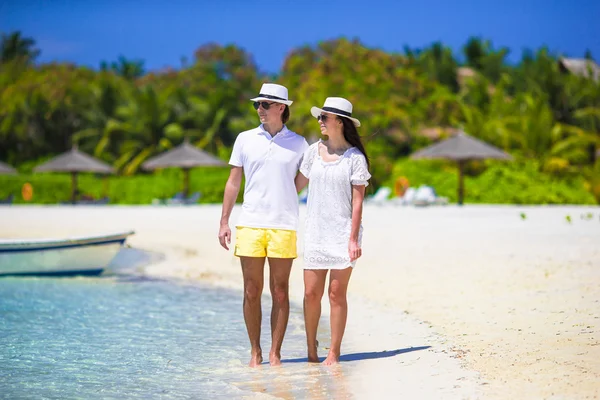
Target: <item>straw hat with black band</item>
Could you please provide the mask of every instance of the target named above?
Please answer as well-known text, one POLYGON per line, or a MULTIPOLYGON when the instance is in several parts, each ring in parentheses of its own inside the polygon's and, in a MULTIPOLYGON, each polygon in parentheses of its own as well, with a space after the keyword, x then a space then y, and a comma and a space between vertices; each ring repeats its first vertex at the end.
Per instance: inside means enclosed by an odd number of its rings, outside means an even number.
POLYGON ((345 99, 340 97, 327 97, 322 108, 314 107, 311 108, 311 113, 316 119, 322 112, 326 112, 350 119, 356 127, 360 127, 360 121, 357 119, 352 117, 352 112, 353 108, 352 103, 345 99))
POLYGON ((256 97, 249 100, 254 101, 270 101, 284 104, 289 106, 294 102, 288 99, 288 89, 284 86, 276 84, 270 83, 264 83, 261 88, 259 95, 256 97))

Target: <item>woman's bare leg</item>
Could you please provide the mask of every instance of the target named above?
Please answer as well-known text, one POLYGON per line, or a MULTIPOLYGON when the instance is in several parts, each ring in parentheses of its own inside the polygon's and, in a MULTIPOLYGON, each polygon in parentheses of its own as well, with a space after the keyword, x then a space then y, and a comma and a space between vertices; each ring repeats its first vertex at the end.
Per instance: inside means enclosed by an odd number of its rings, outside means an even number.
POLYGON ((318 362, 317 343, 316 339, 318 326, 321 313, 321 302, 324 292, 326 277, 328 270, 315 270, 305 269, 304 274, 305 292, 303 305, 304 305, 305 328, 307 337, 308 359, 309 362, 318 362))
POLYGON ((331 331, 331 343, 329 353, 323 363, 325 365, 331 365, 339 362, 341 351, 341 344, 346 325, 348 308, 347 303, 347 290, 352 270, 352 266, 342 270, 331 270, 330 277, 329 291, 329 296, 331 311, 330 315, 331 331))

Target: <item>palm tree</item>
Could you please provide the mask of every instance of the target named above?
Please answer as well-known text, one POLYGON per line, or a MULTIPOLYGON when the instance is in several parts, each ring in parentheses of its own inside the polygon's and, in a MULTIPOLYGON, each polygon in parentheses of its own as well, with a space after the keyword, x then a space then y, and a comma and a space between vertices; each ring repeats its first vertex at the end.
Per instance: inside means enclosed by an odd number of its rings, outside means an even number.
POLYGON ((111 82, 107 79, 103 79, 96 85, 92 88, 93 104, 90 108, 83 113, 84 123, 85 128, 82 129, 73 134, 73 143, 80 143, 80 147, 93 153, 95 157, 99 157, 110 158, 119 152, 115 142, 111 140, 116 133, 122 128, 118 119, 117 112, 121 101, 119 88, 115 83, 111 82), (108 149, 110 154, 105 154, 108 149))
POLYGON ((35 44, 34 39, 23 37, 20 31, 16 31, 7 35, 3 33, 0 43, 0 63, 5 63, 12 60, 19 59, 23 60, 28 63, 33 61, 40 53, 39 49, 34 48, 35 44))
POLYGON ((102 71, 111 70, 128 80, 133 80, 140 77, 144 75, 145 72, 144 67, 144 62, 141 60, 130 60, 122 56, 120 56, 116 62, 112 62, 110 65, 106 62, 102 62, 100 67, 102 71))
POLYGON ((488 51, 488 46, 487 42, 483 42, 481 38, 475 37, 470 37, 466 44, 463 48, 463 52, 466 58, 466 64, 471 67, 481 71, 483 64, 483 58, 487 55, 488 51))
POLYGON ((594 61, 594 59, 590 50, 588 49, 586 49, 584 56, 585 59, 587 60, 594 61))
POLYGON ((427 74, 430 79, 433 79, 449 87, 453 92, 457 92, 459 88, 457 78, 457 63, 450 48, 444 46, 439 42, 434 42, 430 48, 426 49, 418 55, 418 60, 417 65, 427 74))
POLYGON ((204 149, 208 149, 213 153, 218 153, 218 147, 223 145, 219 135, 224 127, 227 114, 226 108, 217 104, 213 104, 194 95, 189 95, 183 88, 178 88, 170 99, 170 104, 175 113, 175 118, 189 140, 197 147, 204 149))
POLYGON ((502 73, 506 70, 506 66, 504 65, 505 59, 509 52, 509 49, 504 47, 497 51, 493 50, 491 42, 487 40, 483 41, 477 37, 471 37, 463 48, 463 52, 466 58, 466 64, 471 67, 479 71, 494 83, 500 79, 502 73))
POLYGON ((134 91, 132 99, 125 105, 119 108, 117 112, 120 121, 114 129, 119 136, 120 148, 119 157, 115 162, 114 166, 123 171, 125 175, 130 175, 135 173, 146 159, 153 155, 170 148, 185 135, 185 131, 176 120, 176 115, 170 104, 170 92, 156 92, 152 86, 146 86, 134 91))

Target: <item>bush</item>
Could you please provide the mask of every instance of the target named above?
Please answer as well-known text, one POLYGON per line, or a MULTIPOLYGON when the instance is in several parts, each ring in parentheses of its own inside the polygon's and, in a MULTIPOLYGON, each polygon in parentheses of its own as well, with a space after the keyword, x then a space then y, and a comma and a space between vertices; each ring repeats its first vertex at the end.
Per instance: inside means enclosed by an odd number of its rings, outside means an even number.
MULTIPOLYGON (((573 176, 560 178, 541 172, 538 161, 522 160, 508 162, 494 161, 490 160, 485 162, 487 168, 480 175, 472 177, 465 175, 464 180, 465 192, 464 203, 514 204, 595 204, 596 200, 590 191, 586 190, 586 182, 583 176, 573 176)), ((458 170, 455 162, 440 160, 413 160, 405 158, 396 162, 394 166, 392 176, 385 184, 393 188, 395 180, 402 175, 408 178, 411 187, 416 187, 427 184, 433 187, 440 196, 448 197, 451 202, 457 202, 458 170)))
MULTIPOLYGON (((587 175, 595 177, 586 181, 583 174, 560 177, 541 172, 538 161, 517 160, 512 162, 486 161, 485 165, 477 164, 472 172, 480 172, 477 176, 465 176, 465 203, 514 204, 596 204, 600 199, 600 174, 596 171, 588 171, 587 175)), ((110 198, 110 204, 150 204, 154 198, 169 198, 182 190, 183 172, 179 169, 166 169, 150 174, 140 174, 128 177, 122 176, 101 177, 90 174, 79 174, 79 192, 99 199, 107 193, 110 198)), ((440 196, 448 197, 451 202, 456 202, 458 181, 456 163, 442 160, 413 160, 404 157, 392 165, 390 178, 382 183, 386 186, 394 187, 395 180, 402 175, 409 179, 410 186, 415 187, 426 184, 432 186, 440 196)), ((69 201, 71 192, 71 176, 67 174, 46 174, 0 175, 0 198, 5 198, 11 193, 15 195, 15 203, 25 203, 20 193, 24 183, 29 182, 33 187, 33 197, 31 203, 42 204, 55 204, 69 201)), ((190 171, 190 193, 198 191, 203 193, 199 203, 222 203, 225 184, 229 173, 229 168, 197 168, 190 171)), ((242 201, 243 183, 237 201, 242 201)))
MULTIPOLYGON (((154 198, 168 198, 181 191, 183 183, 183 172, 179 169, 166 169, 150 174, 141 174, 134 176, 112 176, 104 177, 91 174, 78 174, 78 186, 80 193, 101 199, 106 193, 110 199, 110 204, 150 204, 154 198)), ((15 195, 15 203, 26 203, 21 196, 22 185, 29 181, 33 188, 33 197, 31 203, 42 204, 54 204, 69 201, 71 194, 71 174, 57 174, 45 173, 43 174, 17 175, 0 175, 0 198, 5 198, 11 193, 15 195)), ((197 191, 203 193, 199 203, 222 203, 225 184, 229 174, 229 168, 197 168, 190 171, 190 194, 197 191)), ((238 200, 242 199, 243 185, 238 200)))

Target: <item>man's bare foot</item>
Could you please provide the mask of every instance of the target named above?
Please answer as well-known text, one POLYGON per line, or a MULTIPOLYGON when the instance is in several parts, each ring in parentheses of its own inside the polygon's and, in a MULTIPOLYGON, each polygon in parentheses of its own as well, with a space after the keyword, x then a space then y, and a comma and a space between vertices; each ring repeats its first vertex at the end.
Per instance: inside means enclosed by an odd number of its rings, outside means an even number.
POLYGON ((279 353, 270 352, 269 357, 269 361, 271 366, 280 366, 281 364, 281 357, 279 353))
POLYGON ((253 367, 252 368, 260 366, 263 360, 262 355, 262 353, 255 353, 257 354, 252 354, 251 359, 249 363, 249 367, 253 367))
POLYGON ((339 363, 339 355, 337 355, 331 352, 329 352, 326 359, 323 361, 323 365, 330 366, 330 365, 334 365, 339 363))

